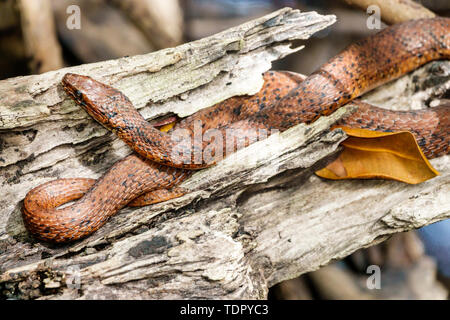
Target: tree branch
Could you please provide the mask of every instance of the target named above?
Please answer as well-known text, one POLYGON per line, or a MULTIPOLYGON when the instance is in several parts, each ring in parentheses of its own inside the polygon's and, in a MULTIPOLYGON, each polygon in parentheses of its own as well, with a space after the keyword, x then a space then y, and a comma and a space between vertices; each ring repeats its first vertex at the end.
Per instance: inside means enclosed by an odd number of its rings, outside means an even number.
MULTIPOLYGON (((450 202, 445 196, 450 190, 450 171, 449 156, 432 161, 442 175, 417 186, 388 181, 324 181, 312 173, 334 158, 345 135, 341 130, 329 131, 330 126, 354 108, 350 104, 310 125, 301 124, 239 151, 212 167, 198 172, 182 184, 191 192, 180 198, 143 208, 125 208, 91 237, 71 245, 57 246, 33 241, 24 228, 20 214, 21 200, 30 188, 56 177, 97 177, 115 161, 130 152, 126 146, 94 122, 62 93, 58 83, 65 71, 84 73, 111 84, 124 92, 148 119, 172 112, 184 116, 236 94, 255 93, 261 86, 261 72, 270 68, 270 62, 294 51, 289 48, 290 41, 308 36, 333 22, 334 17, 285 9, 203 40, 151 54, 71 68, 38 76, 11 79, 0 82, 1 92, 10 92, 1 96, 0 121, 3 125, 2 140, 2 192, 5 196, 0 208, 0 292, 7 297, 32 298, 133 299, 210 298, 251 299, 266 298, 269 286, 318 268, 332 260, 342 258, 356 250, 382 241, 391 234, 404 231, 450 217, 450 202), (74 269, 79 283, 70 282, 74 269)), ((398 80, 406 85, 409 78, 429 99, 450 82, 448 73, 436 71, 449 66, 448 62, 436 62, 398 80)), ((386 89, 387 97, 392 90, 386 89)))
POLYGON ((431 18, 436 17, 434 13, 425 7, 418 3, 412 0, 345 0, 348 4, 356 6, 363 10, 367 10, 369 6, 376 6, 380 9, 382 18, 385 22, 389 24, 393 24, 403 22, 409 20, 416 19, 431 18))

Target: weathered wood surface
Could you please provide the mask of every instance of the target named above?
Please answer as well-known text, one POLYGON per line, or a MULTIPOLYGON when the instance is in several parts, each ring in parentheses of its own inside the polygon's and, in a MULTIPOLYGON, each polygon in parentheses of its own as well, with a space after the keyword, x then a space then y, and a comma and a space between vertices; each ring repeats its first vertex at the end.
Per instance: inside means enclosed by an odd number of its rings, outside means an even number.
MULTIPOLYGON (((36 298, 127 299, 213 298, 252 299, 265 298, 269 287, 281 281, 318 268, 332 260, 342 258, 356 250, 382 241, 391 234, 415 228, 450 217, 450 169, 449 156, 431 161, 441 173, 439 177, 416 186, 391 181, 325 181, 314 176, 313 172, 335 156, 345 135, 341 130, 330 131, 329 127, 353 107, 347 106, 309 126, 299 125, 235 153, 215 166, 197 173, 182 185, 192 192, 178 199, 138 209, 124 209, 91 237, 69 246, 55 246, 34 241, 24 229, 20 213, 21 200, 30 188, 57 177, 98 177, 114 162, 130 153, 129 148, 92 120, 63 93, 58 83, 66 71, 88 74, 123 91, 146 118, 151 119, 172 112, 184 116, 234 95, 255 93, 262 84, 261 72, 269 69, 272 61, 295 51, 290 46, 291 40, 304 38, 334 22, 334 17, 285 9, 205 39, 155 53, 59 70, 41 75, 10 79, 0 82, 0 162, 2 197, 0 201, 0 293, 2 297, 36 298)), ((450 86, 448 63, 436 61, 371 96, 390 106, 393 97, 410 95, 409 101, 428 101, 450 86)))

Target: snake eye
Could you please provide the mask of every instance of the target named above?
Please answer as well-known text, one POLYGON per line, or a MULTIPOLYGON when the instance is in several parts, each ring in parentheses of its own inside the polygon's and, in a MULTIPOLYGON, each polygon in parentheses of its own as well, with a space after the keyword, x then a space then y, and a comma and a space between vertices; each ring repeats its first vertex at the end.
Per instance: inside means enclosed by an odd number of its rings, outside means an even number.
POLYGON ((77 98, 81 98, 82 96, 82 92, 80 90, 76 90, 75 93, 75 94, 77 98))

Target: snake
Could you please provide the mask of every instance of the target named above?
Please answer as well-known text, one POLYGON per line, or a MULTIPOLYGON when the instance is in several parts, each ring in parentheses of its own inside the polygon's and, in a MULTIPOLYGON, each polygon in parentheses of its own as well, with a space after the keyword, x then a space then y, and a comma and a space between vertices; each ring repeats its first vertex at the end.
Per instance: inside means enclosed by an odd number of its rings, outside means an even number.
MULTIPOLYGON (((197 139, 197 130, 203 135, 214 130, 224 135, 232 130, 270 133, 275 130, 282 131, 300 123, 311 124, 319 118, 330 114, 340 107, 351 101, 358 106, 356 111, 340 120, 338 124, 350 127, 389 132, 407 130, 413 133, 424 154, 430 159, 450 153, 450 114, 448 105, 414 111, 391 111, 367 104, 356 98, 380 85, 397 78, 430 61, 450 58, 450 18, 437 17, 430 19, 413 20, 391 26, 350 45, 306 78, 293 72, 269 71, 263 74, 264 84, 257 94, 232 97, 180 120, 167 132, 163 132, 143 118, 126 96, 117 89, 86 76, 70 73, 65 74, 62 80, 63 90, 92 117, 128 144, 134 152, 123 159, 118 161, 98 179, 80 178, 63 178, 47 182, 30 190, 23 201, 22 214, 25 226, 33 236, 39 240, 58 243, 66 243, 84 238, 96 231, 112 216, 126 206, 140 206, 161 202, 181 196, 187 192, 178 186, 197 170, 217 164, 217 156, 226 152, 224 144, 214 144, 221 139, 197 139), (187 139, 175 140, 173 134, 181 131, 187 139), (211 158, 197 157, 208 150, 211 158)), ((256 141, 248 135, 240 140, 242 148, 256 141)))

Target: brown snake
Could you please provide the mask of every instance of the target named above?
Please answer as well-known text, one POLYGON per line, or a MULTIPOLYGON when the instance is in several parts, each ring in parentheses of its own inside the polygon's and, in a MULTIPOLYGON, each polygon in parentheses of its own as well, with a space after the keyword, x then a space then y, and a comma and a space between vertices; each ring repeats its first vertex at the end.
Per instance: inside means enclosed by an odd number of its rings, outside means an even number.
MULTIPOLYGON (((147 122, 136 110, 128 99, 116 89, 96 81, 86 76, 66 74, 62 81, 65 91, 92 116, 99 122, 113 131, 137 152, 114 164, 100 179, 60 179, 43 184, 30 191, 24 200, 23 217, 26 227, 38 239, 55 242, 65 242, 83 238, 99 228, 113 215, 126 205, 144 205, 163 201, 180 196, 184 191, 176 187, 191 174, 192 169, 199 169, 213 164, 194 157, 211 147, 211 141, 202 141, 173 142, 170 133, 161 132, 147 122), (61 208, 56 207, 77 199, 72 205, 61 208), (188 154, 188 158, 180 156, 188 154)), ((189 134, 188 138, 195 137, 195 125, 200 121, 200 130, 203 135, 211 129, 218 129, 224 136, 227 129, 269 130, 273 129, 284 130, 299 123, 311 123, 321 116, 330 114, 344 104, 377 86, 402 75, 432 60, 450 58, 450 18, 435 18, 408 22, 390 27, 366 39, 351 45, 304 80, 300 76, 286 72, 269 72, 264 74, 265 84, 255 96, 233 97, 216 105, 202 110, 178 122, 172 130, 183 129, 189 134)), ((450 153, 450 114, 448 106, 407 112, 385 110, 354 100, 359 106, 357 111, 339 123, 347 126, 382 131, 410 130, 415 136, 425 155, 430 158, 450 153)), ((245 140, 243 145, 247 145, 253 141, 245 140)))

